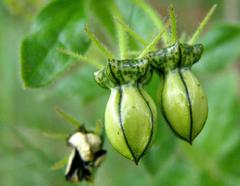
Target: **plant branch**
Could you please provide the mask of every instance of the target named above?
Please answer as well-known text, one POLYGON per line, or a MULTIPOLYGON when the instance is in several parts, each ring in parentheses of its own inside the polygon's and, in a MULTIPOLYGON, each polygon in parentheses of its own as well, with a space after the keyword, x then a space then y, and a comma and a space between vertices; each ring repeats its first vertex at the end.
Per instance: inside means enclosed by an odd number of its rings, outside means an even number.
MULTIPOLYGON (((142 0, 132 0, 133 3, 144 11, 149 17, 153 22, 156 27, 157 27, 159 31, 160 30, 164 29, 165 26, 163 22, 157 12, 148 4, 142 0)), ((163 40, 164 44, 167 44, 168 40, 169 40, 168 35, 166 32, 163 36, 163 40)))
POLYGON ((65 112, 61 109, 57 107, 56 106, 55 110, 59 115, 60 116, 66 121, 70 124, 77 128, 78 128, 82 125, 81 124, 79 121, 69 114, 65 112))
MULTIPOLYGON (((120 59, 125 59, 127 57, 128 47, 128 40, 127 35, 122 25, 120 24, 116 24, 116 21, 115 24, 117 33, 118 43, 119 47, 120 59)), ((118 18, 121 22, 125 22, 122 20, 124 20, 123 16, 121 12, 113 0, 109 6, 111 12, 113 16, 118 18)))
POLYGON ((88 57, 82 55, 77 53, 70 50, 65 49, 61 48, 58 48, 58 51, 63 54, 67 55, 78 60, 91 65, 99 69, 101 69, 103 65, 96 61, 88 58, 88 57))
POLYGON ((88 28, 86 25, 85 30, 85 31, 91 40, 101 51, 102 52, 109 58, 114 58, 114 56, 106 46, 101 42, 100 41, 88 28))
POLYGON ((124 30, 122 25, 118 24, 116 26, 117 30, 118 40, 119 45, 120 59, 125 59, 127 56, 127 47, 128 49, 127 45, 128 41, 126 33, 124 30))
POLYGON ((200 24, 198 28, 197 29, 188 43, 191 45, 192 44, 198 39, 200 34, 205 27, 211 17, 215 10, 217 6, 217 4, 213 5, 203 20, 200 24))
POLYGON ((62 168, 67 164, 68 158, 65 158, 53 164, 51 167, 52 170, 58 170, 62 168))
POLYGON ((114 17, 114 18, 116 22, 116 23, 121 24, 123 29, 132 37, 137 41, 143 45, 144 46, 148 45, 147 44, 147 42, 137 33, 131 28, 130 27, 127 23, 120 19, 116 17, 114 17))
POLYGON ((154 49, 157 44, 161 38, 164 34, 166 30, 169 26, 170 22, 169 24, 169 21, 168 21, 165 26, 163 30, 156 36, 155 36, 151 42, 146 46, 139 56, 139 58, 141 58, 145 56, 150 50, 154 49))

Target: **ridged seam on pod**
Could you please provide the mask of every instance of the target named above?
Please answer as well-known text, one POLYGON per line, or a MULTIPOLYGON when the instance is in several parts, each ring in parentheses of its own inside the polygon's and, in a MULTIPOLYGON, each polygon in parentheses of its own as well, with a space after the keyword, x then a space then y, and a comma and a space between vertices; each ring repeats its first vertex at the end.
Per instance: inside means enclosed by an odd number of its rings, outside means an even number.
POLYGON ((207 103, 207 99, 200 84, 197 79, 192 73, 190 67, 199 60, 203 51, 203 47, 201 44, 191 45, 177 43, 172 46, 158 51, 149 53, 149 60, 151 64, 154 68, 163 72, 164 76, 164 83, 162 91, 162 96, 161 103, 164 116, 174 133, 179 137, 191 143, 194 139, 201 131, 206 121, 207 117, 208 108, 207 103))
POLYGON ((116 150, 128 159, 132 160, 137 164, 140 159, 149 148, 151 144, 155 128, 156 114, 156 108, 154 103, 150 96, 145 91, 142 86, 150 80, 152 72, 147 59, 136 60, 132 59, 130 60, 109 60, 107 66, 103 69, 95 73, 95 79, 100 86, 109 88, 111 91, 110 97, 107 104, 105 112, 105 127, 107 135, 111 143, 116 150))

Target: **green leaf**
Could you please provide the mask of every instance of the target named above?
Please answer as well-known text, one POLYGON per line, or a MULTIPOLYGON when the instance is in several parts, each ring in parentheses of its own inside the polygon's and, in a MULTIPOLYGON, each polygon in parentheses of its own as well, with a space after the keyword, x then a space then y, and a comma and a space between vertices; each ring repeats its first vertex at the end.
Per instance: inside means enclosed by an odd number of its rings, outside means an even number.
POLYGON ((32 27, 31 33, 23 40, 21 48, 21 73, 25 87, 41 87, 46 85, 53 81, 58 75, 66 70, 69 66, 76 61, 63 54, 59 53, 58 48, 65 48, 83 54, 88 48, 90 42, 87 36, 84 32, 84 27, 86 19, 86 15, 84 9, 84 5, 83 1, 73 0, 58 0, 50 3, 41 11, 32 27))

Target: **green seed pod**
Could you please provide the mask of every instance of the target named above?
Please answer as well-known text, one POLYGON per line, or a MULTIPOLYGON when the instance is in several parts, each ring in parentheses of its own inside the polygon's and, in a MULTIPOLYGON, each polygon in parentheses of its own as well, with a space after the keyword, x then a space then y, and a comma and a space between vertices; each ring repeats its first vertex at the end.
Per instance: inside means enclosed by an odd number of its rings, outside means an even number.
POLYGON ((132 160, 137 164, 140 159, 149 148, 153 138, 157 113, 155 105, 153 101, 143 88, 143 84, 147 83, 151 79, 152 71, 146 59, 140 60, 109 60, 106 68, 97 72, 95 76, 97 83, 112 90, 105 111, 105 127, 107 135, 111 143, 116 150, 128 159, 132 160))
POLYGON ((163 71, 164 85, 163 84, 161 104, 164 116, 168 123, 170 127, 177 136, 191 143, 201 131, 206 121, 208 112, 207 98, 199 82, 196 77, 192 74, 191 70, 191 66, 199 60, 203 51, 203 46, 199 44, 191 46, 186 44, 181 44, 177 43, 169 48, 164 49, 154 52, 149 53, 149 59, 153 67, 159 70, 163 71))

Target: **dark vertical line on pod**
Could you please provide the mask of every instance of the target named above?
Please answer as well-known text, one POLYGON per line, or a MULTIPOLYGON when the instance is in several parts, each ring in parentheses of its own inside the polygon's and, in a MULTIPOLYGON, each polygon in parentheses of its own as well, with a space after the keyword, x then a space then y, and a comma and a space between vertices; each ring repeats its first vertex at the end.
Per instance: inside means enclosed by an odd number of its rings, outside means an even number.
POLYGON ((193 127, 193 122, 192 109, 192 105, 189 92, 186 82, 181 71, 181 66, 183 61, 182 60, 182 51, 180 46, 179 49, 179 53, 180 57, 178 72, 183 83, 186 93, 187 98, 189 105, 188 109, 189 107, 190 118, 190 126, 189 141, 191 145, 192 143, 192 139, 193 141, 192 137, 193 127))
POLYGON ((190 97, 189 90, 188 90, 186 82, 184 78, 180 69, 178 69, 178 72, 183 83, 186 93, 187 98, 189 105, 188 109, 189 107, 190 119, 190 127, 189 140, 190 144, 192 144, 192 140, 193 126, 193 122, 192 109, 192 105, 190 97))
POLYGON ((119 93, 120 95, 118 105, 119 120, 121 129, 123 133, 123 136, 125 140, 127 146, 133 158, 135 163, 138 164, 138 162, 128 142, 124 129, 122 121, 122 108, 121 110, 122 104, 122 87, 119 81, 116 77, 112 71, 110 64, 109 66, 110 72, 113 77, 116 81, 119 87, 119 93))
POLYGON ((139 87, 139 84, 137 84, 137 88, 139 93, 142 97, 146 104, 150 112, 151 118, 151 131, 150 136, 148 142, 143 151, 140 155, 138 159, 138 160, 141 159, 141 158, 145 153, 149 146, 152 140, 153 133, 154 127, 154 121, 153 116, 154 118, 152 111, 152 110, 149 103, 145 97, 144 96, 139 87))
POLYGON ((137 89, 139 93, 145 102, 150 112, 151 118, 151 131, 150 136, 148 142, 143 151, 138 158, 138 160, 141 159, 141 158, 145 153, 149 146, 151 142, 153 134, 154 123, 152 110, 149 103, 141 91, 141 89, 139 87, 140 83, 145 76, 146 78, 146 76, 148 72, 149 67, 150 69, 150 65, 148 65, 146 71, 142 77, 142 78, 140 77, 137 81, 137 89))

